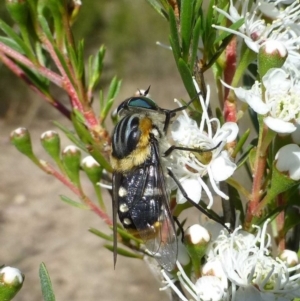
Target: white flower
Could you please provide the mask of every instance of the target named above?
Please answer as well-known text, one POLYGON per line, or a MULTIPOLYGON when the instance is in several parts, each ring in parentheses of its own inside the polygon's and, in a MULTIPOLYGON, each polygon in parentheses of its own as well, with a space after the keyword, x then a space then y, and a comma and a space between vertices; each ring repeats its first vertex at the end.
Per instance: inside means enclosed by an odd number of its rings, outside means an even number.
MULTIPOLYGON (((195 284, 188 278, 179 262, 177 260, 176 264, 178 268, 177 277, 180 283, 187 292, 192 296, 194 300, 199 301, 216 301, 225 300, 226 295, 226 291, 222 282, 222 281, 219 277, 211 275, 204 276, 198 279, 195 284)), ((176 278, 171 277, 165 270, 161 270, 162 274, 165 280, 166 286, 160 289, 162 290, 170 288, 176 293, 181 300, 185 301, 189 301, 178 288, 175 284, 176 278)))
POLYGON ((294 132, 296 129, 295 123, 300 123, 300 82, 296 81, 283 70, 278 68, 274 68, 269 70, 263 78, 262 82, 265 88, 264 99, 263 101, 261 84, 257 82, 253 85, 251 89, 247 90, 243 88, 233 88, 223 82, 224 86, 233 89, 237 97, 242 101, 246 102, 256 113, 267 116, 264 117, 264 122, 269 128, 278 133, 287 134, 294 132))
POLYGON ((288 22, 287 25, 289 24, 296 23, 299 19, 299 12, 300 6, 298 1, 292 0, 279 0, 275 1, 271 0, 267 0, 265 1, 261 1, 259 2, 260 4, 258 8, 264 15, 274 20, 275 19, 281 19, 286 22, 288 22), (286 6, 285 8, 283 7, 286 6))
MULTIPOLYGON (((192 149, 196 151, 178 150, 174 151, 174 157, 176 162, 171 167, 175 175, 188 195, 194 202, 198 203, 201 199, 202 187, 208 196, 209 200, 208 208, 212 207, 213 201, 212 193, 202 178, 207 175, 210 181, 212 187, 217 194, 226 199, 228 198, 218 187, 218 182, 226 180, 234 173, 236 166, 231 160, 227 151, 223 149, 226 144, 235 140, 238 132, 238 127, 236 123, 228 122, 221 126, 219 120, 215 118, 209 119, 206 109, 208 105, 210 95, 209 87, 206 101, 200 96, 200 100, 203 111, 202 119, 199 126, 185 112, 177 118, 172 125, 171 134, 176 146, 192 149), (213 134, 213 122, 215 125, 216 132, 213 134)), ((177 191, 177 203, 184 203, 186 200, 179 189, 177 191)), ((200 93, 199 88, 194 80, 194 82, 197 92, 200 93)))
POLYGON ((258 53, 260 46, 268 40, 275 40, 282 43, 289 53, 288 59, 286 63, 289 67, 288 69, 292 67, 291 61, 290 60, 295 61, 295 57, 299 60, 300 56, 297 50, 300 42, 300 38, 298 33, 299 29, 299 11, 300 7, 299 3, 295 2, 284 10, 280 9, 278 5, 280 1, 276 1, 276 5, 273 3, 268 3, 260 1, 257 4, 249 5, 249 0, 240 2, 241 9, 238 11, 234 5, 232 0, 230 0, 229 13, 226 12, 216 7, 215 8, 218 12, 226 17, 233 23, 241 19, 244 19, 244 23, 237 31, 223 26, 213 25, 214 28, 235 34, 243 39, 247 46, 255 52, 258 53), (259 12, 260 10, 274 18, 274 20, 271 24, 266 24, 265 20, 259 12))
POLYGON ((241 301, 287 301, 300 296, 300 264, 290 268, 279 258, 273 258, 268 250, 272 248, 270 236, 266 232, 268 224, 271 220, 267 220, 261 228, 257 226, 253 226, 257 231, 256 235, 251 234, 244 231, 239 226, 232 234, 222 230, 219 236, 212 242, 210 247, 207 252, 207 260, 202 269, 202 277, 193 282, 184 271, 180 264, 177 261, 178 272, 176 277, 172 277, 164 271, 162 271, 163 276, 168 287, 172 288, 182 301, 188 300, 182 293, 175 284, 176 279, 196 301, 204 300, 241 301))
POLYGON ((275 157, 276 161, 277 159, 276 165, 277 169, 281 172, 287 172, 290 178, 296 181, 300 180, 300 148, 298 145, 294 144, 288 144, 279 149, 275 157))
POLYGON ((291 274, 298 269, 300 265, 293 268, 289 268, 278 258, 275 259, 270 256, 269 251, 271 244, 270 236, 266 234, 267 225, 270 220, 267 220, 262 228, 255 226, 258 231, 256 236, 237 229, 231 234, 227 234, 223 231, 219 237, 212 243, 211 248, 208 252, 208 260, 216 259, 220 260, 223 270, 231 284, 230 289, 231 300, 290 300, 299 293, 300 289, 300 281, 299 283, 300 274, 291 274))

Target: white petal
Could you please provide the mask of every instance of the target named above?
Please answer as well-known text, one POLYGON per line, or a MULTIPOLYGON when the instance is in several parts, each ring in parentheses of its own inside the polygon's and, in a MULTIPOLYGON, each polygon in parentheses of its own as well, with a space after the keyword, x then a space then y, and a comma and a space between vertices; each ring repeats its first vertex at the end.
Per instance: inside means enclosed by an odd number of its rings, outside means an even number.
POLYGON ((229 143, 235 140, 239 131, 239 127, 238 127, 237 123, 233 122, 227 122, 223 124, 221 128, 221 131, 225 131, 230 133, 229 134, 226 139, 226 142, 229 143))
POLYGON ((218 182, 223 181, 229 178, 234 172, 236 168, 236 164, 232 162, 229 158, 228 153, 227 151, 222 151, 220 155, 211 162, 211 168, 213 175, 214 180, 218 182))
POLYGON ((263 83, 267 90, 270 89, 272 93, 272 89, 274 86, 277 90, 279 88, 285 90, 289 89, 291 85, 291 81, 288 79, 288 75, 283 69, 277 68, 271 68, 262 79, 263 83))
POLYGON ((283 134, 289 134, 295 131, 296 130, 296 126, 293 123, 281 120, 281 119, 270 117, 272 116, 266 116, 268 117, 264 118, 264 122, 269 128, 278 133, 283 134))
POLYGON ((244 301, 262 301, 262 299, 259 291, 253 286, 248 286, 246 287, 239 287, 239 288, 236 293, 236 297, 235 300, 244 301))
POLYGON ((197 291, 197 295, 204 301, 217 301, 222 300, 225 293, 221 280, 217 277, 215 276, 201 276, 203 277, 199 278, 195 284, 197 291))
POLYGON ((300 144, 300 124, 296 123, 295 126, 296 126, 296 130, 295 131, 291 133, 291 135, 293 142, 297 143, 295 144, 300 144))
POLYGON ((181 241, 182 240, 178 240, 178 261, 179 261, 181 265, 186 266, 190 261, 190 257, 185 246, 181 241))
POLYGON ((281 148, 277 153, 275 157, 276 160, 277 158, 276 166, 279 171, 284 172, 288 172, 291 179, 295 180, 299 180, 300 178, 300 148, 298 145, 294 144, 288 144, 281 148))
MULTIPOLYGON (((187 194, 190 199, 196 203, 199 203, 201 196, 202 187, 201 186, 197 180, 198 179, 188 178, 181 182, 181 184, 184 190, 187 194)), ((186 202, 186 199, 182 194, 180 190, 181 189, 178 189, 177 194, 177 198, 176 200, 178 204, 181 204, 186 202)))
POLYGON ((237 97, 242 101, 247 102, 250 107, 256 112, 259 114, 263 115, 269 112, 269 107, 262 101, 261 96, 255 93, 251 90, 246 90, 242 88, 235 88, 234 91, 237 97))
POLYGON ((171 134, 174 141, 178 141, 182 144, 188 144, 188 141, 193 131, 197 131, 198 129, 196 121, 189 118, 187 118, 183 115, 181 115, 173 122, 172 123, 171 130, 171 134))

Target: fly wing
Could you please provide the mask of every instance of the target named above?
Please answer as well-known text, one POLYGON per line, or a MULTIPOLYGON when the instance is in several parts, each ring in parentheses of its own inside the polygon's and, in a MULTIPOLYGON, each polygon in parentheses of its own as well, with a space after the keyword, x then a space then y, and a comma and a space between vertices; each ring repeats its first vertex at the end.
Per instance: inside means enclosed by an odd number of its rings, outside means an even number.
POLYGON ((113 253, 114 267, 116 266, 117 256, 117 222, 118 202, 118 190, 120 186, 120 182, 121 180, 122 174, 116 172, 113 174, 112 181, 112 185, 113 189, 112 193, 113 197, 112 204, 113 226, 113 253))
POLYGON ((177 257, 177 239, 174 221, 169 208, 169 198, 166 190, 164 174, 163 174, 159 159, 156 145, 152 145, 152 149, 154 158, 153 164, 147 164, 144 168, 139 171, 141 181, 139 186, 143 188, 137 196, 136 194, 130 210, 132 220, 140 236, 144 242, 147 249, 148 253, 154 257, 164 269, 170 271, 174 268, 177 257))

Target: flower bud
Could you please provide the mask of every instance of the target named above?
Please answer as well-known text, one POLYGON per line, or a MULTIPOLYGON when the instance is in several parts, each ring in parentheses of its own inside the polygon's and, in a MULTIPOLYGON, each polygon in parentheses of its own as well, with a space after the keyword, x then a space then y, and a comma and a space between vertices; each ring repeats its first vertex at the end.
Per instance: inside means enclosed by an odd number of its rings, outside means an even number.
POLYGON ((56 161, 58 161, 60 158, 60 138, 57 132, 53 131, 46 131, 48 132, 44 132, 41 136, 41 143, 44 148, 49 155, 56 161))
POLYGON ((31 139, 29 131, 25 128, 19 128, 15 130, 10 134, 10 138, 12 143, 20 152, 29 157, 35 156, 33 154, 32 148, 31 139))
POLYGON ((286 263, 288 267, 292 267, 297 265, 299 263, 299 259, 297 253, 293 251, 286 249, 279 255, 279 258, 286 263))
POLYGON ((80 165, 81 153, 78 147, 71 145, 65 148, 62 154, 62 158, 65 169, 68 176, 72 182, 78 186, 79 186, 79 177, 80 165))
POLYGON ((6 7, 10 15, 14 22, 15 22, 20 26, 26 26, 27 24, 29 13, 29 8, 28 4, 26 0, 6 0, 6 7))
POLYGON ((258 67, 259 73, 261 78, 266 74, 269 69, 274 68, 281 68, 285 61, 288 55, 287 49, 285 47, 281 42, 274 40, 267 40, 266 42, 262 44, 259 50, 258 57, 258 67))
POLYGON ((91 182, 94 184, 98 183, 101 177, 102 171, 102 169, 99 163, 91 156, 86 156, 82 161, 81 165, 83 169, 86 173, 91 182))
POLYGON ((14 298, 14 297, 21 288, 23 284, 24 280, 24 275, 18 269, 11 267, 5 266, 7 267, 4 267, 0 268, 0 300, 3 301, 9 301, 14 298))
POLYGON ((184 240, 185 245, 188 252, 191 258, 195 270, 195 274, 200 273, 201 260, 205 254, 207 246, 210 240, 210 235, 207 230, 203 227, 197 224, 196 224, 187 229, 185 233, 184 240))

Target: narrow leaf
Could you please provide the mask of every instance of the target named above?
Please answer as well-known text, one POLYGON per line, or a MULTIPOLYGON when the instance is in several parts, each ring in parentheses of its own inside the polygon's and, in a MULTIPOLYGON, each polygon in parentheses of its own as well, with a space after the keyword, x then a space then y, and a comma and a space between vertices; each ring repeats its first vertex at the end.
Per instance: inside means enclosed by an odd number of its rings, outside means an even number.
POLYGON ((197 56, 199 41, 201 30, 201 20, 200 16, 197 20, 193 30, 192 45, 192 51, 190 59, 190 66, 193 67, 195 63, 196 56, 197 56))
POLYGON ((17 42, 12 39, 7 37, 0 36, 0 42, 1 42, 12 49, 13 49, 19 53, 22 54, 24 54, 24 52, 22 48, 21 48, 19 44, 15 43, 17 42))
POLYGON ((148 3, 153 7, 155 11, 161 15, 163 17, 167 19, 168 19, 166 15, 166 13, 161 6, 157 0, 147 0, 148 3))
POLYGON ((177 24, 173 9, 170 7, 169 11, 169 15, 170 33, 170 43, 172 48, 173 54, 175 58, 176 64, 181 56, 181 52, 179 38, 177 28, 177 24))
POLYGON ((182 56, 186 63, 187 61, 188 63, 189 52, 192 33, 193 10, 194 1, 188 0, 182 0, 181 3, 181 12, 180 17, 181 31, 182 51, 182 56))
POLYGON ((35 57, 31 50, 21 38, 17 35, 13 29, 2 20, 0 20, 0 29, 17 44, 22 50, 20 53, 24 54, 29 58, 34 61, 35 61, 35 57))
POLYGON ((247 129, 240 138, 234 150, 234 151, 231 156, 233 157, 231 158, 235 158, 237 154, 241 151, 244 145, 250 134, 250 129, 247 129))
MULTIPOLYGON (((215 45, 217 45, 227 37, 232 34, 229 32, 225 31, 223 32, 217 37, 216 38, 214 42, 215 45)), ((244 23, 244 19, 243 18, 234 23, 230 26, 227 28, 234 30, 236 30, 240 28, 244 23)))
POLYGON ((75 133, 68 129, 64 126, 59 123, 60 122, 54 121, 53 123, 61 130, 62 130, 69 139, 72 142, 81 149, 86 152, 87 152, 87 150, 84 143, 75 135, 75 133))
POLYGON ((43 297, 45 301, 55 301, 55 297, 52 286, 50 278, 48 272, 44 263, 41 263, 40 266, 39 270, 39 274, 42 291, 43 297))
POLYGON ((94 234, 99 237, 109 241, 113 241, 113 237, 110 235, 108 235, 94 228, 90 228, 88 231, 94 234))
POLYGON ((43 15, 39 14, 38 16, 39 24, 41 25, 43 32, 46 36, 47 38, 51 43, 53 45, 55 44, 53 38, 52 34, 47 21, 45 17, 43 15))
POLYGON ((197 94, 193 83, 192 75, 191 71, 188 66, 182 58, 180 58, 178 62, 178 68, 182 79, 186 89, 191 99, 193 99, 196 95, 197 94))
POLYGON ((71 199, 66 196, 62 195, 60 195, 61 200, 72 206, 80 209, 88 210, 91 209, 87 206, 81 203, 75 201, 71 199))
MULTIPOLYGON (((143 255, 141 255, 134 253, 122 248, 117 248, 117 254, 121 255, 126 257, 133 258, 143 259, 143 255)), ((113 252, 114 250, 113 246, 111 245, 104 245, 104 247, 113 252)))

